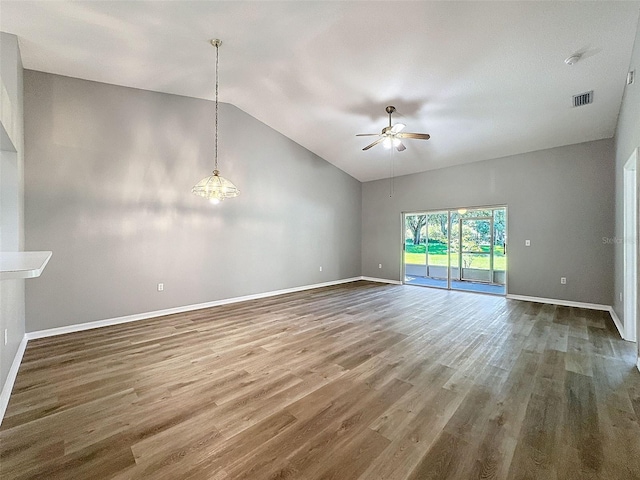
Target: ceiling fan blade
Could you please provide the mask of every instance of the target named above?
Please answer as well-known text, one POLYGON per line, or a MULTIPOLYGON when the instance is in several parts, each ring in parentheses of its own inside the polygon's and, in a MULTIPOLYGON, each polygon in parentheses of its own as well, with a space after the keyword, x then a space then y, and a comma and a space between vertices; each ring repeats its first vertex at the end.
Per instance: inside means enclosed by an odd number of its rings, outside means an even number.
POLYGON ((400 152, 406 150, 406 148, 402 142, 401 142, 396 145, 397 152, 398 151, 400 152))
POLYGON ((380 143, 384 140, 384 138, 380 138, 367 146, 363 148, 363 151, 367 150, 376 145, 380 143))
POLYGON ((356 134, 356 136, 379 136, 382 134, 356 134))
POLYGON ((406 125, 401 123, 397 123, 391 128, 392 133, 398 133, 402 131, 406 126, 406 125))
POLYGON ((422 139, 426 140, 430 139, 430 135, 428 134, 416 133, 400 133, 396 135, 399 138, 418 139, 422 139))

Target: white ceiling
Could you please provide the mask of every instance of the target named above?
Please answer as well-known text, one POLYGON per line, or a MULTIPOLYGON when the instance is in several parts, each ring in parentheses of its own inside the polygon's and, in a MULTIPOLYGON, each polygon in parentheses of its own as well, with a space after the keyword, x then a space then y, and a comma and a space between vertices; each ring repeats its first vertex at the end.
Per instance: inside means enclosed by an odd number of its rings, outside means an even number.
POLYGON ((232 103, 362 181, 388 177, 391 170, 390 152, 379 146, 365 152, 360 150, 372 140, 354 134, 379 132, 387 121, 385 106, 393 103, 399 112, 395 120, 407 124, 406 131, 431 133, 430 141, 406 140, 407 151, 393 153, 394 175, 399 175, 613 136, 638 23, 640 2, 497 2, 229 1, 135 1, 77 2, 1 0, 0 7, 0 30, 18 35, 25 68, 149 90, 212 99, 215 51, 207 41, 216 36, 224 41, 220 51, 220 100, 232 103), (577 109, 571 108, 571 95, 594 89, 594 104, 577 109), (584 58, 571 68, 563 63, 565 57, 581 51, 584 58))

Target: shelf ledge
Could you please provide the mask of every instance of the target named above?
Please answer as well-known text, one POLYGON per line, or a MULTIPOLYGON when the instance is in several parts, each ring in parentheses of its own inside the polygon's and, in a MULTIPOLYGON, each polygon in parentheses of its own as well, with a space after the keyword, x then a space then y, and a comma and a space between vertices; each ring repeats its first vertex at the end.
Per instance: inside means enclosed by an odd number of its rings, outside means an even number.
POLYGON ((46 266, 52 255, 52 251, 27 251, 25 252, 0 252, 0 280, 17 279, 23 279, 39 277, 46 266))

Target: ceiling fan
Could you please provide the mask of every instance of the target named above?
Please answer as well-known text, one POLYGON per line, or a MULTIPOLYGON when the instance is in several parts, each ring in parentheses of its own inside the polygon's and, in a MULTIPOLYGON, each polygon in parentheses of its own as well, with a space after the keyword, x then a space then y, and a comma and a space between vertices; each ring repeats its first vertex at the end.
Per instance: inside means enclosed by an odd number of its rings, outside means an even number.
POLYGON ((401 140, 404 139, 420 139, 427 140, 430 138, 430 134, 416 133, 403 133, 402 131, 405 127, 403 123, 392 124, 391 116, 397 109, 393 106, 387 106, 386 111, 389 116, 389 125, 383 128, 381 134, 358 134, 355 136, 377 136, 382 137, 362 149, 367 150, 381 142, 385 148, 389 149, 395 146, 398 151, 403 151, 406 149, 401 140))

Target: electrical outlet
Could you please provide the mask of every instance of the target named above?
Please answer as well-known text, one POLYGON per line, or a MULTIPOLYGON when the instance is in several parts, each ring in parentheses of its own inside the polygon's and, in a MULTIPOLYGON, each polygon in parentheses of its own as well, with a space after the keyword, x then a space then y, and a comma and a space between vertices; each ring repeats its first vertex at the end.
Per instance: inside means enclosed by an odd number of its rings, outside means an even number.
POLYGON ((531 241, 529 240, 525 240, 525 246, 528 247, 531 245, 531 241))
POLYGON ((4 345, 6 346, 8 342, 8 329, 4 329, 4 345))
POLYGON ((323 271, 323 267, 321 265, 319 268, 320 273, 321 272, 323 271))
POLYGON ((382 264, 379 264, 378 268, 381 269, 382 269, 382 264))
POLYGON ((157 288, 158 292, 162 292, 164 289, 164 284, 162 283, 158 283, 157 288))
POLYGON ((567 280, 566 277, 561 277, 560 282, 560 283, 564 285, 567 284, 567 280))

